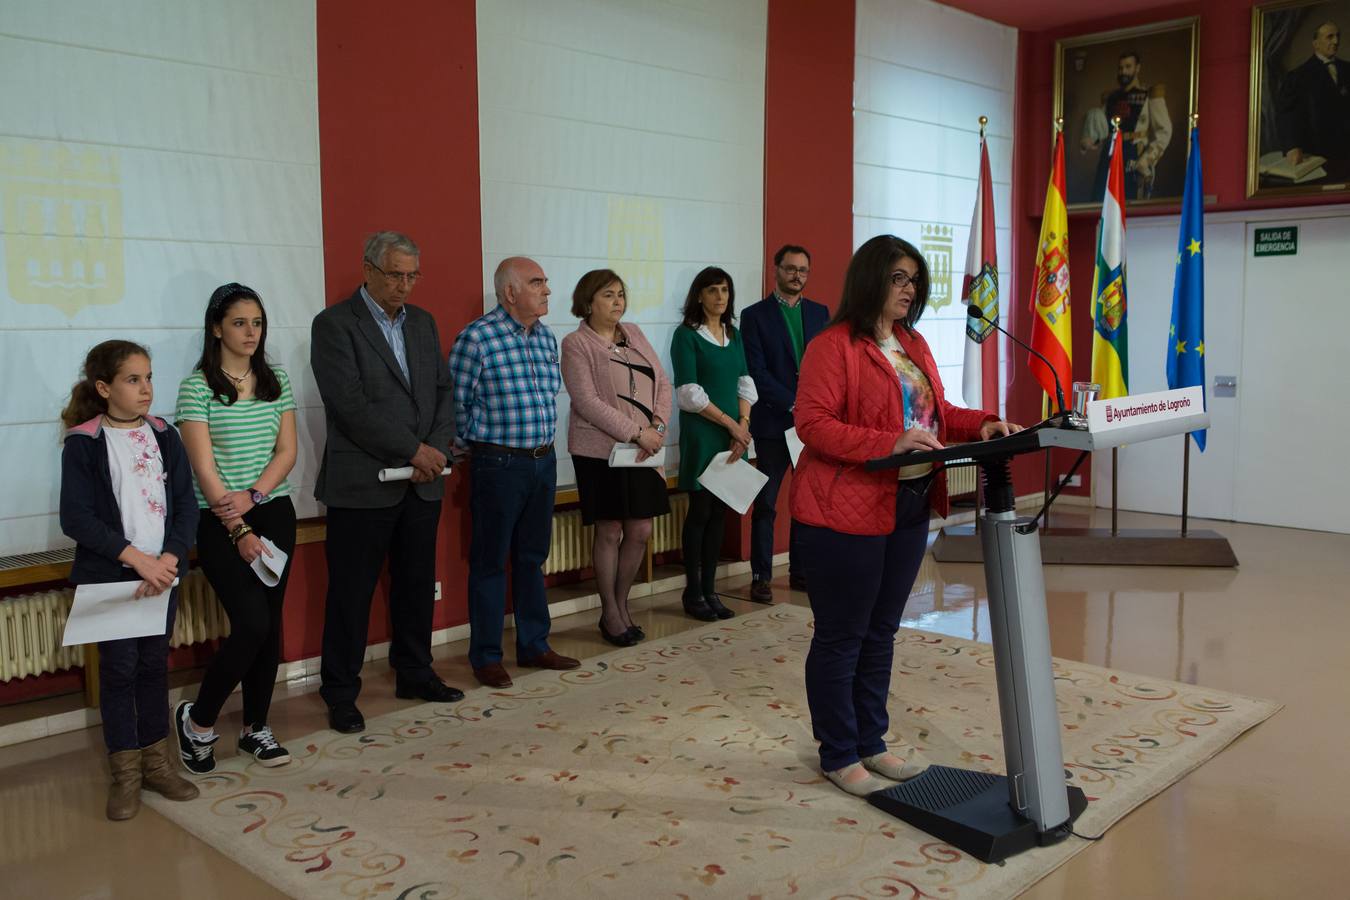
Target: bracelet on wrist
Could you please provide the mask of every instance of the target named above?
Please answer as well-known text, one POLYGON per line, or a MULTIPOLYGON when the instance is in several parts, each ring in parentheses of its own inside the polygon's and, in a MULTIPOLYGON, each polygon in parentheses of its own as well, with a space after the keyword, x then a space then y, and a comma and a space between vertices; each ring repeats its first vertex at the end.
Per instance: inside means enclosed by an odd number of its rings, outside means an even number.
POLYGON ((253 528, 246 523, 242 523, 234 527, 229 533, 229 537, 232 545, 237 545, 238 541, 248 534, 253 533, 253 528))

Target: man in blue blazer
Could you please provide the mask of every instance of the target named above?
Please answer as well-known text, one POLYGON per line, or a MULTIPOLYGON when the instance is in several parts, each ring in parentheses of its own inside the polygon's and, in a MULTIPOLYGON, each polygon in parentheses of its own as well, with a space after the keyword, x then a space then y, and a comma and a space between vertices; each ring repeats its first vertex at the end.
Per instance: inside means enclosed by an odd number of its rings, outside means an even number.
MULTIPOLYGON (((750 433, 754 440, 759 468, 768 478, 754 504, 752 519, 751 556, 752 571, 751 600, 763 603, 772 603, 771 579, 776 505, 782 481, 791 463, 785 432, 794 427, 793 412, 795 406, 799 368, 805 345, 826 327, 829 316, 828 308, 803 296, 810 269, 810 254, 804 247, 789 244, 780 248, 774 256, 776 289, 766 298, 747 307, 742 315, 741 330, 749 372, 760 395, 751 410, 750 433)), ((799 589, 804 587, 800 570, 795 566, 795 528, 789 542, 790 585, 799 589)))

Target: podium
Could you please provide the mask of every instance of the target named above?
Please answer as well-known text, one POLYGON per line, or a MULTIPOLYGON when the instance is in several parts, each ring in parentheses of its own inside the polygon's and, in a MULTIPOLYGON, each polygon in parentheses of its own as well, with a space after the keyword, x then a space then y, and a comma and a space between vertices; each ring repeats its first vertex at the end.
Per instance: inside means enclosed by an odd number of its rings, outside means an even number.
POLYGON ((1010 462, 1014 456, 1054 446, 1089 451, 1207 428, 1207 413, 1183 411, 1130 424, 1119 423, 1095 430, 1061 415, 1005 438, 929 451, 899 454, 867 462, 867 469, 891 469, 925 462, 979 466, 987 500, 980 533, 988 592, 998 698, 1006 763, 1006 775, 934 765, 910 781, 870 794, 867 802, 986 862, 997 862, 1030 848, 1059 842, 1070 835, 1072 824, 1088 805, 1082 790, 1066 784, 1054 686, 1037 517, 1017 517, 1010 462))

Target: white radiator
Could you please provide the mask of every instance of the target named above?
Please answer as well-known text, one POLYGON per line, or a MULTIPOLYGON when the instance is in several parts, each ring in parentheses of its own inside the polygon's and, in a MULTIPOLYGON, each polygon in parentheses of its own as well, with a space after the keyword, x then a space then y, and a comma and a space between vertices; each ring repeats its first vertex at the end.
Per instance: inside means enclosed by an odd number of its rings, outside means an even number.
MULTIPOLYGON (((74 595, 73 587, 18 596, 0 600, 0 682, 38 674, 58 672, 84 663, 83 646, 61 647, 61 640, 74 595)), ((201 570, 192 570, 180 586, 178 610, 170 643, 175 648, 229 635, 229 621, 201 570)))
MULTIPOLYGON (((543 567, 544 574, 549 575, 589 568, 592 563, 593 527, 583 525, 580 510, 575 509, 555 513, 548 557, 543 567)), ((660 553, 679 549, 681 545, 681 531, 688 507, 688 494, 681 493, 670 495, 671 513, 653 519, 652 553, 660 553)))
POLYGON ((955 497, 974 493, 976 489, 976 482, 978 467, 973 465, 946 469, 949 496, 955 497))

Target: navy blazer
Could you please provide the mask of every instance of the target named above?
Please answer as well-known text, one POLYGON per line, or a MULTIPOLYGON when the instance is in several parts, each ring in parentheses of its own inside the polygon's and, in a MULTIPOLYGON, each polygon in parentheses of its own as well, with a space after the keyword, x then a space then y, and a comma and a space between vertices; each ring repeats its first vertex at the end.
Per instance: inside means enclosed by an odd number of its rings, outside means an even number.
MULTIPOLYGON (((749 374, 755 383, 758 399, 751 409, 750 431, 753 438, 782 440, 785 432, 794 425, 792 409, 796 402, 798 367, 789 331, 779 308, 779 300, 771 294, 764 299, 747 307, 741 315, 741 329, 749 374)), ((800 301, 802 312, 804 347, 828 325, 829 311, 824 305, 803 297, 800 301)))

